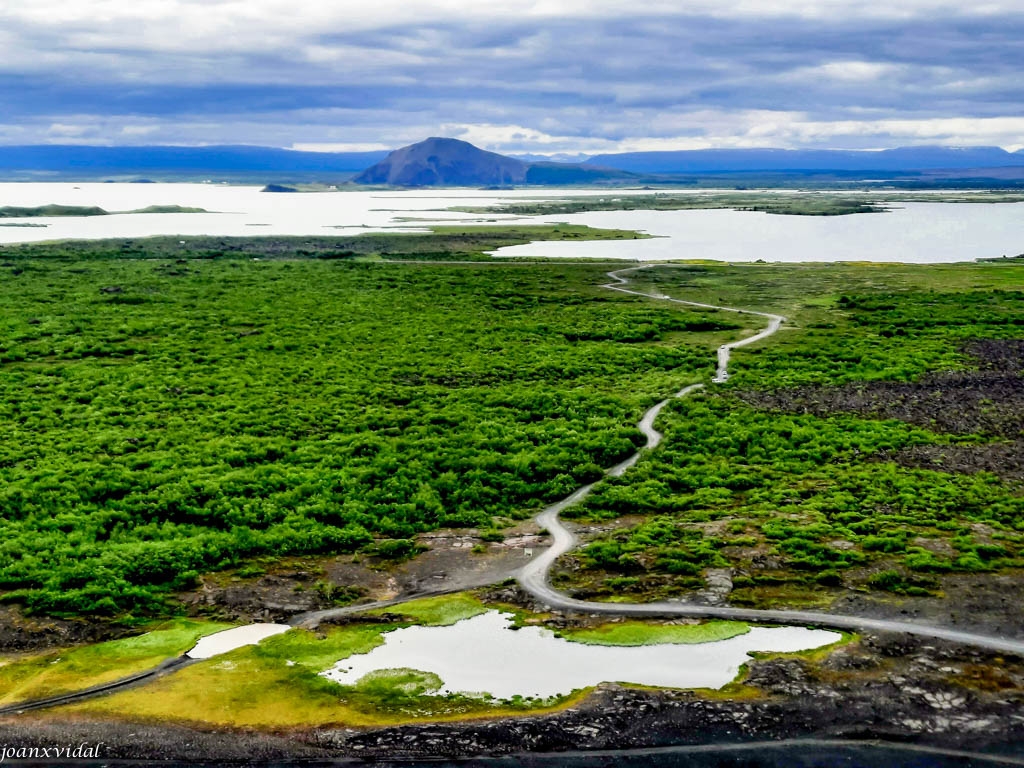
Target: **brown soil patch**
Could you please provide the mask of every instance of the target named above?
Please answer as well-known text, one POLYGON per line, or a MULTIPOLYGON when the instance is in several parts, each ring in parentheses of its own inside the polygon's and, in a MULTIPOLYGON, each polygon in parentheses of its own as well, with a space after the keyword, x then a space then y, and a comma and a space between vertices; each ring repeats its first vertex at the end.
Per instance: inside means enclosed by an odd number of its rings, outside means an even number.
POLYGON ((294 615, 359 602, 385 600, 426 593, 472 589, 497 583, 512 577, 530 558, 548 545, 548 539, 541 536, 531 521, 507 531, 502 542, 485 542, 476 530, 441 530, 423 534, 416 540, 428 549, 412 559, 400 563, 363 555, 344 555, 313 558, 287 559, 266 567, 269 572, 255 576, 244 576, 244 570, 203 576, 201 588, 178 596, 194 614, 240 621, 286 621, 294 615))

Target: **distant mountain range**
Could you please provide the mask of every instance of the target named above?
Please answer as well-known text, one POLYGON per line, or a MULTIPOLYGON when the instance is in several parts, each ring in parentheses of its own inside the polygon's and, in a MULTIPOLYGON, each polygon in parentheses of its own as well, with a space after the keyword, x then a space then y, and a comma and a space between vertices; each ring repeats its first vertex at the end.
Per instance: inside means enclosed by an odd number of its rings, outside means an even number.
POLYGON ((743 149, 632 153, 598 155, 581 163, 530 162, 482 150, 464 141, 435 137, 397 150, 353 179, 356 184, 384 184, 394 186, 471 186, 550 185, 663 181, 680 174, 780 172, 874 172, 884 174, 939 170, 960 172, 966 169, 1024 167, 1024 152, 1010 153, 998 147, 955 148, 926 146, 873 151, 743 149))
POLYGON ((34 145, 30 146, 0 146, 0 171, 47 172, 66 174, 83 173, 92 176, 103 175, 181 173, 227 173, 242 172, 307 173, 352 173, 360 171, 387 156, 387 151, 341 153, 308 152, 255 146, 210 146, 198 147, 152 146, 113 147, 69 145, 34 145))
POLYGON ((210 178, 219 180, 258 179, 262 181, 315 181, 400 186, 483 186, 671 183, 702 176, 756 174, 831 174, 843 178, 895 178, 919 176, 924 178, 1024 180, 1024 151, 1010 153, 998 147, 907 147, 878 151, 754 149, 719 149, 626 153, 597 155, 580 162, 537 161, 536 156, 512 157, 486 151, 460 140, 435 137, 391 152, 308 152, 252 146, 175 147, 169 146, 105 147, 67 145, 0 146, 0 177, 5 179, 210 178))

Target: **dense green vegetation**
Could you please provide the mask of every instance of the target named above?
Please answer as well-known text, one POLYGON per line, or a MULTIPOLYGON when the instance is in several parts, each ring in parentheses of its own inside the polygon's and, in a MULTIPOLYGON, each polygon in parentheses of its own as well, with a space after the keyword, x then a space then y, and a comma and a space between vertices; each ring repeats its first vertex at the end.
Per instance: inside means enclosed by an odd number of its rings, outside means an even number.
MULTIPOLYGON (((602 519, 639 512, 650 516, 645 522, 590 544, 582 553, 588 566, 633 577, 633 581, 614 580, 609 586, 616 591, 641 587, 647 574, 668 574, 678 577, 664 585, 698 586, 703 568, 734 566, 750 575, 734 581, 737 587, 793 581, 838 586, 843 581, 837 572, 882 560, 921 574, 985 570, 1024 565, 1024 497, 992 476, 955 474, 906 468, 876 458, 879 451, 942 440, 938 437, 896 422, 879 422, 845 416, 824 419, 768 413, 722 397, 698 397, 676 404, 665 424, 669 437, 664 448, 625 479, 607 482, 585 508, 587 515, 602 519)), ((872 585, 904 591, 907 583, 875 580, 872 585)), ((929 586, 923 582, 913 585, 919 591, 929 586)))
POLYGON ((596 594, 669 593, 701 586, 705 567, 734 568, 733 602, 759 602, 773 597, 812 597, 820 587, 863 586, 906 594, 933 594, 940 574, 1024 567, 1024 497, 1019 486, 985 472, 966 474, 912 466, 894 460, 911 447, 958 444, 980 452, 998 438, 1014 438, 1015 420, 948 418, 939 408, 980 410, 1014 404, 998 388, 1021 388, 1022 379, 1006 379, 1006 372, 968 374, 982 362, 970 356, 971 341, 1024 338, 1024 271, 1017 266, 963 266, 951 267, 824 267, 813 273, 801 268, 766 267, 657 269, 638 276, 670 294, 785 311, 796 325, 760 347, 736 352, 730 383, 670 404, 661 423, 667 436, 662 446, 623 478, 605 481, 583 506, 567 514, 601 520, 642 513, 645 520, 592 541, 578 556, 589 573, 576 584, 596 594), (964 370, 953 383, 979 392, 980 397, 932 399, 929 390, 953 386, 947 379, 923 379, 930 371, 964 370), (1012 432, 980 434, 947 427, 961 423, 1006 425, 1012 432), (828 408, 813 407, 843 383, 845 397, 829 397, 828 408), (905 420, 884 417, 886 409, 906 415, 905 420), (787 395, 796 386, 805 386, 801 399, 787 395), (878 386, 877 381, 922 383, 878 386))
MULTIPOLYGON (((634 425, 642 409, 681 382, 709 373, 713 347, 736 326, 721 313, 680 311, 595 287, 605 280, 601 266, 496 264, 483 266, 394 264, 342 260, 130 259, 117 244, 6 248, 0 306, 0 584, 3 599, 49 613, 165 612, 168 591, 190 588, 199 574, 266 555, 366 551, 398 557, 414 553, 414 535, 440 526, 493 528, 600 476, 602 469, 632 452, 641 439, 634 425)), ((190 242, 180 254, 196 255, 190 242)))
MULTIPOLYGON (((600 289, 607 266, 572 264, 389 264, 382 260, 475 260, 490 248, 539 237, 628 237, 633 233, 565 227, 501 227, 354 238, 151 239, 0 248, 0 426, 0 597, 38 612, 120 615, 172 612, 171 591, 193 587, 199 574, 274 556, 365 552, 396 561, 417 554, 416 534, 442 526, 496 529, 589 481, 640 444, 634 422, 645 407, 688 382, 710 378, 714 347, 757 319, 718 312, 686 310, 600 289)), ((666 409, 664 446, 623 478, 606 482, 576 514, 602 520, 640 513, 644 521, 594 541, 579 556, 586 569, 578 585, 601 594, 668 592, 700 587, 705 567, 734 567, 736 600, 844 584, 908 593, 935 592, 941 573, 1022 566, 1021 497, 1016 486, 986 473, 960 474, 906 461, 906 452, 950 444, 971 451, 1016 434, 953 429, 940 420, 831 406, 764 396, 801 387, 862 387, 873 381, 920 382, 930 371, 973 368, 972 342, 1024 337, 1024 268, 1011 263, 939 267, 823 265, 675 266, 633 273, 636 283, 681 298, 782 312, 792 323, 767 343, 735 353, 729 383, 666 409)), ((982 398, 972 401, 979 410, 997 411, 1010 401, 982 398)))

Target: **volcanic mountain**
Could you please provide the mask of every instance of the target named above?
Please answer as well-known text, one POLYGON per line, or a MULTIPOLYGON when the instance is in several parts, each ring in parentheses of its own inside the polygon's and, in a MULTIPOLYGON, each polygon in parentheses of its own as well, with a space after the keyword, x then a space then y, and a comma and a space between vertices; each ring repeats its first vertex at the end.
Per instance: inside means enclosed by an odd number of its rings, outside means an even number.
POLYGON ((432 137, 418 143, 395 150, 382 160, 364 171, 352 180, 358 184, 377 184, 414 187, 437 186, 506 186, 520 184, 563 184, 596 183, 609 180, 634 178, 634 174, 625 171, 578 164, 545 162, 531 163, 483 150, 469 143, 456 139, 432 137))

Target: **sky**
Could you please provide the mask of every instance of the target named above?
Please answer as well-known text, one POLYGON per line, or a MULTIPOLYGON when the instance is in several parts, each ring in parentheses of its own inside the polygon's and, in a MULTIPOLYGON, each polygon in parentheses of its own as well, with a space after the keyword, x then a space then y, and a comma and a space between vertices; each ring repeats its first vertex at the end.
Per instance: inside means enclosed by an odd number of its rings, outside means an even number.
POLYGON ((0 0, 0 144, 246 144, 343 151, 390 149, 431 136, 454 136, 495 151, 545 154, 740 147, 875 149, 919 144, 996 145, 1012 150, 1024 148, 1024 0, 485 0, 0 0))

